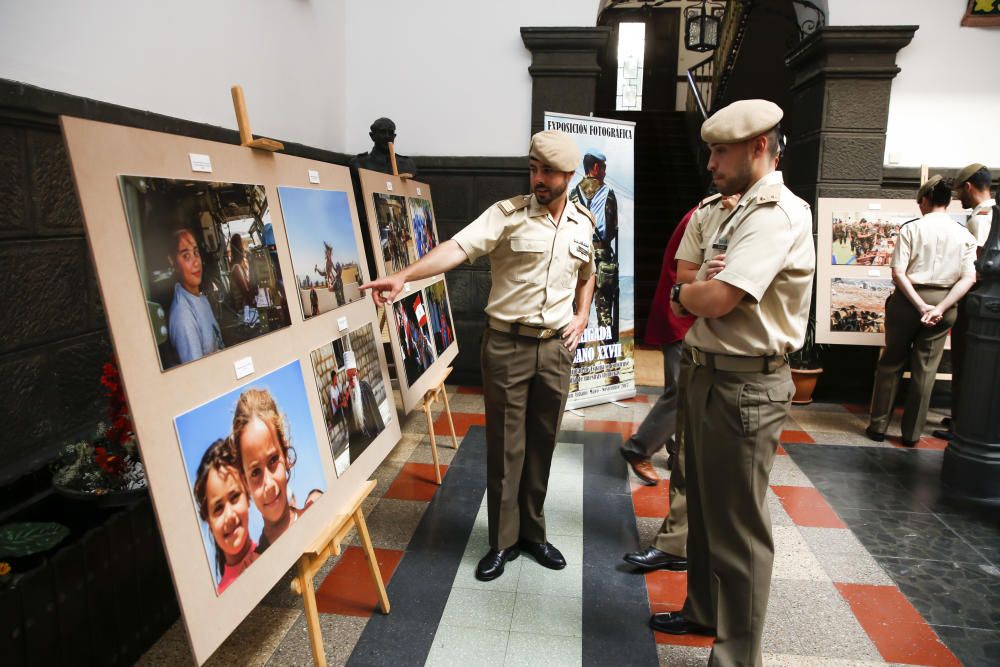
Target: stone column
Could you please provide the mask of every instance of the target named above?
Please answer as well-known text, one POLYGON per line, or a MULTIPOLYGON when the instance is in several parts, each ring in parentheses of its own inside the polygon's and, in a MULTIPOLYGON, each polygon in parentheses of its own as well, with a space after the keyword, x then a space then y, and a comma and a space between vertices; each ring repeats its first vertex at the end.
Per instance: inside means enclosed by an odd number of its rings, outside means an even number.
POLYGON ((789 187, 814 207, 819 197, 880 198, 891 82, 900 70, 896 63, 896 53, 910 43, 918 26, 827 26, 814 32, 787 55, 786 62, 793 74, 792 111, 786 121, 788 156, 782 166, 789 187))
POLYGON ((542 130, 543 113, 549 111, 587 115, 595 110, 596 84, 601 72, 599 56, 605 48, 611 32, 611 27, 521 27, 521 34, 524 44, 532 52, 532 63, 528 70, 533 80, 532 94, 531 133, 542 130))

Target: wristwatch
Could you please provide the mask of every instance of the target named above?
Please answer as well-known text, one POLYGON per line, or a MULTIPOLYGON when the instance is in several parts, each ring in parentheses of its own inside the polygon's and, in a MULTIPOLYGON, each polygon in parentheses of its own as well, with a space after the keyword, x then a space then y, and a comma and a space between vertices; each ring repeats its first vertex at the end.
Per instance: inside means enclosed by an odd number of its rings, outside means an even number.
POLYGON ((684 283, 675 283, 671 289, 670 300, 678 305, 682 305, 680 301, 680 295, 681 289, 684 283))

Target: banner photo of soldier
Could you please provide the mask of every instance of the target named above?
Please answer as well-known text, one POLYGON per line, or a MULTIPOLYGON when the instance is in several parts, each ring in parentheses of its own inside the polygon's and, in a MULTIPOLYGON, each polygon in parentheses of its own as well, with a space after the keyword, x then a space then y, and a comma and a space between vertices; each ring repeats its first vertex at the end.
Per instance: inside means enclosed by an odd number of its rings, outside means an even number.
POLYGON ((455 341, 454 331, 449 301, 445 282, 443 279, 426 287, 425 292, 425 298, 432 335, 438 357, 455 341))
POLYGON ((332 454, 338 476, 342 475, 352 463, 358 459, 392 419, 393 407, 389 402, 380 367, 374 328, 370 322, 347 334, 315 350, 310 354, 332 454))
POLYGON ((407 202, 409 216, 412 223, 414 242, 417 258, 421 258, 432 250, 438 244, 431 201, 416 197, 408 197, 407 202))
POLYGON ((119 183, 146 305, 146 314, 153 332, 162 371, 184 364, 290 325, 290 319, 264 186, 137 176, 120 176, 119 183))
POLYGON ((278 191, 299 299, 305 320, 364 298, 358 287, 364 280, 355 232, 357 224, 352 218, 347 192, 279 186, 278 191))
POLYGON ((405 197, 376 192, 372 193, 378 230, 381 253, 387 273, 394 273, 415 262, 417 258, 412 229, 408 218, 405 197))
POLYGON ((891 278, 850 278, 834 277, 831 281, 830 318, 830 332, 885 333, 885 306, 887 298, 892 294, 894 288, 891 278))
POLYGON ((295 530, 294 523, 327 489, 299 362, 295 361, 176 417, 174 421, 207 559, 216 593, 220 595, 274 543, 290 530, 295 530))
POLYGON ((436 358, 428 325, 428 317, 420 291, 394 302, 393 307, 396 328, 402 354, 407 385, 412 386, 433 363, 436 358))
POLYGON ((571 378, 567 408, 575 408, 635 396, 634 341, 634 122, 546 112, 543 123, 544 130, 561 130, 574 138, 582 157, 570 184, 569 199, 585 206, 595 216, 596 226, 592 241, 592 250, 597 270, 594 298, 589 322, 576 353, 571 378))

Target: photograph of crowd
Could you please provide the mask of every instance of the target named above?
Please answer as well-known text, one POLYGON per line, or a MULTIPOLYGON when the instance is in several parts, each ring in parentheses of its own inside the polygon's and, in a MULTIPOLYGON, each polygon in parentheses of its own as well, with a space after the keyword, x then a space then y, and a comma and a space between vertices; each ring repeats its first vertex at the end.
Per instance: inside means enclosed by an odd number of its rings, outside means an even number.
POLYGON ((417 257, 411 228, 407 215, 405 197, 375 192, 373 196, 376 221, 379 235, 379 241, 386 272, 395 273, 416 261, 417 257))
POLYGON ((428 327, 429 319, 427 310, 423 302, 422 292, 418 292, 397 301, 393 305, 396 329, 402 355, 407 384, 411 387, 433 363, 435 359, 430 332, 428 327))
POLYGON ((394 410, 388 399, 379 360, 374 327, 368 323, 358 329, 311 352, 311 358, 328 436, 338 476, 342 475, 349 465, 355 461, 384 429, 394 410))
POLYGON ((438 357, 442 354, 451 344, 455 340, 454 331, 445 281, 443 279, 426 287, 425 292, 425 298, 432 335, 438 357))
POLYGON ((433 213, 431 202, 421 198, 411 197, 406 199, 413 230, 414 241, 417 258, 421 258, 437 245, 433 213))
POLYGON ((290 325, 290 320, 264 186, 121 175, 119 182, 148 314, 163 371, 290 325))
POLYGON ((327 489, 308 405, 300 362, 296 361, 175 418, 175 425, 216 592, 219 596, 271 546, 327 489))
POLYGON ((361 299, 362 295, 358 287, 363 281, 354 224, 346 192, 292 187, 279 187, 278 192, 287 235, 298 293, 304 316, 307 319, 361 299))
POLYGON ((851 213, 838 212, 833 215, 831 264, 836 265, 853 265, 886 266, 890 265, 900 225, 915 217, 911 216, 877 212, 851 213))
POLYGON ((861 278, 855 279, 834 277, 831 282, 830 317, 830 332, 884 333, 885 317, 885 302, 892 293, 894 288, 891 279, 877 279, 861 278))

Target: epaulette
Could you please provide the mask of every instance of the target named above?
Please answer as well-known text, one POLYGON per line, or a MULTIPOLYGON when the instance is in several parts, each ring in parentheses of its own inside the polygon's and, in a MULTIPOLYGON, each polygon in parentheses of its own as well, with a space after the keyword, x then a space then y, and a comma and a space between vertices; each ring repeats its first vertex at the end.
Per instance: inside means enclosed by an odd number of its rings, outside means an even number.
POLYGON ((576 207, 577 209, 585 215, 592 225, 596 227, 596 219, 593 213, 584 205, 577 201, 572 202, 576 207))
POLYGON ((501 201, 496 204, 499 209, 507 216, 511 215, 515 212, 528 206, 530 201, 530 195, 519 195, 506 200, 501 201))
POLYGON ((709 205, 721 199, 722 195, 721 193, 717 193, 708 197, 707 197, 700 202, 698 206, 699 209, 709 205))
POLYGON ((772 183, 761 186, 756 196, 756 201, 761 204, 778 202, 780 200, 782 189, 782 183, 772 183))

